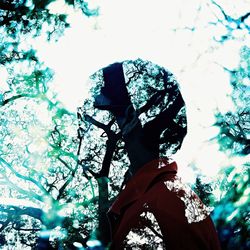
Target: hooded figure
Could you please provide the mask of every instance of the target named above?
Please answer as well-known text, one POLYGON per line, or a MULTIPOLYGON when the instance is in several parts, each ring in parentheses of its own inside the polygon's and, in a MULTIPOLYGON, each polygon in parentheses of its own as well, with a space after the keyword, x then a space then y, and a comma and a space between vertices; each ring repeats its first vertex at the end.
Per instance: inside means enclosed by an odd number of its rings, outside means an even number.
POLYGON ((198 197, 177 175, 177 164, 170 160, 170 156, 180 148, 187 131, 185 104, 180 92, 178 85, 172 74, 161 67, 150 62, 139 59, 133 61, 125 61, 121 63, 115 63, 101 70, 100 77, 100 83, 94 92, 94 109, 109 111, 116 121, 122 136, 122 140, 129 160, 129 166, 122 190, 108 211, 108 215, 111 228, 111 249, 123 249, 126 243, 133 247, 133 232, 140 230, 146 230, 152 223, 157 225, 157 229, 151 228, 155 233, 156 241, 161 240, 164 248, 172 250, 215 250, 220 249, 216 232, 209 215, 210 209, 204 205, 198 197))

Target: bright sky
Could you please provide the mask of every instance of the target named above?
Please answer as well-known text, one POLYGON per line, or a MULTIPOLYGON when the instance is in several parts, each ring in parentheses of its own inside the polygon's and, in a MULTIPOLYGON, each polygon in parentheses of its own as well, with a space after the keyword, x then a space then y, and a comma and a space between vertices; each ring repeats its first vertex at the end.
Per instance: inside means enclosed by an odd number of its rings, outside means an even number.
MULTIPOLYGON (((213 92, 214 97, 221 100, 221 93, 230 93, 230 89, 227 83, 228 79, 224 72, 214 61, 230 68, 236 66, 238 61, 238 52, 239 46, 235 44, 226 44, 222 48, 209 48, 216 45, 211 41, 212 35, 223 35, 224 29, 205 29, 200 26, 210 20, 214 20, 214 16, 209 12, 204 16, 203 10, 197 11, 200 1, 196 0, 191 1, 176 0, 178 1, 155 0, 153 6, 152 1, 142 0, 132 1, 109 0, 103 1, 97 1, 100 6, 100 16, 96 18, 87 18, 78 13, 70 18, 72 28, 67 30, 64 36, 57 43, 47 44, 42 43, 38 45, 38 52, 41 57, 56 73, 55 83, 59 91, 61 100, 72 110, 82 101, 88 76, 98 69, 115 61, 137 58, 147 59, 166 67, 175 73, 180 80, 187 95, 195 95, 198 103, 206 95, 206 102, 210 93, 213 92), (196 33, 184 29, 175 33, 172 29, 179 29, 185 26, 193 27, 195 24, 198 28, 196 33), (213 90, 216 85, 217 91, 213 90)), ((60 5, 58 1, 50 7, 54 11, 65 7, 60 5)))
MULTIPOLYGON (((211 126, 214 121, 214 111, 217 106, 223 111, 233 107, 229 97, 230 93, 229 77, 220 65, 230 68, 236 67, 239 60, 238 54, 242 41, 225 42, 223 46, 213 41, 213 37, 218 38, 225 33, 225 28, 221 25, 213 26, 206 23, 216 21, 216 16, 221 17, 220 12, 207 1, 194 0, 190 1, 180 0, 157 0, 153 1, 145 0, 128 0, 124 1, 118 0, 99 0, 91 2, 93 7, 100 6, 100 16, 92 18, 85 17, 80 13, 75 13, 61 1, 51 4, 51 11, 55 12, 62 9, 71 14, 69 20, 72 26, 58 42, 45 43, 41 39, 35 42, 41 60, 55 71, 55 77, 53 85, 58 94, 58 98, 63 102, 66 107, 75 112, 77 106, 81 105, 86 95, 88 76, 100 68, 116 61, 139 58, 149 60, 167 68, 175 74, 180 83, 183 95, 188 108, 189 132, 182 149, 176 157, 184 177, 189 181, 193 181, 196 174, 186 166, 195 161, 204 174, 214 177, 222 163, 228 161, 223 154, 218 152, 218 145, 205 143, 207 140, 216 135, 218 130, 211 126), (188 28, 196 27, 194 33, 188 28)), ((225 8, 230 12, 246 8, 245 1, 237 6, 226 4, 225 8)), ((228 1, 217 1, 226 3, 228 1)))

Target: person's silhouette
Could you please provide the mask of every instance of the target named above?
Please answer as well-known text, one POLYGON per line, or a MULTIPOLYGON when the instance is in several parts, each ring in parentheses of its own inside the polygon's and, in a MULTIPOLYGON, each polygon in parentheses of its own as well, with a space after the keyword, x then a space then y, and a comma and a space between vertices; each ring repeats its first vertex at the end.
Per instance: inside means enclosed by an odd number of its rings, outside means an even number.
POLYGON ((95 96, 95 100, 94 107, 103 110, 108 110, 113 114, 121 131, 130 162, 129 173, 130 177, 125 187, 118 196, 116 200, 111 207, 108 214, 112 228, 112 238, 111 249, 122 249, 124 240, 131 230, 142 224, 140 215, 144 212, 150 211, 155 217, 158 223, 167 249, 174 250, 216 250, 220 249, 219 243, 215 229, 209 215, 209 209, 204 205, 193 191, 181 182, 180 178, 177 177, 177 166, 175 162, 171 162, 166 158, 161 158, 159 154, 159 147, 162 131, 168 127, 172 129, 171 133, 176 139, 180 135, 180 145, 187 130, 182 130, 171 121, 184 105, 184 102, 177 88, 174 93, 176 94, 175 100, 170 108, 163 114, 159 114, 158 118, 143 126, 133 105, 129 96, 125 81, 122 63, 115 63, 103 69, 104 84, 99 95, 95 96))

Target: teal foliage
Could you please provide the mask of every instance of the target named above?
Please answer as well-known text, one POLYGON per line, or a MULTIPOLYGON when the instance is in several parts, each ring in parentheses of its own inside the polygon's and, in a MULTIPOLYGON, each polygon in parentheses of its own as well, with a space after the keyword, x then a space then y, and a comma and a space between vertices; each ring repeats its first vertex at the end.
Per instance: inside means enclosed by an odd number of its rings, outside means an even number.
MULTIPOLYGON (((65 246, 72 250, 74 241, 82 242, 86 246, 86 238, 93 229, 93 209, 95 201, 94 185, 83 172, 78 152, 80 147, 83 134, 78 133, 78 124, 76 114, 69 112, 57 99, 56 93, 52 92, 50 87, 54 74, 53 70, 49 68, 38 58, 37 53, 32 46, 32 39, 42 35, 49 40, 57 40, 62 36, 65 29, 69 27, 67 16, 64 12, 56 14, 49 12, 50 4, 57 0, 42 1, 38 0, 31 1, 23 0, 7 1, 0 1, 0 65, 8 72, 7 87, 0 90, 0 140, 1 144, 0 151, 0 192, 2 197, 0 207, 0 248, 8 246, 14 249, 25 248, 35 248, 38 242, 40 231, 50 247, 49 237, 55 238, 54 247, 56 247, 56 239, 60 238, 60 247, 65 246), (65 231, 68 231, 68 238, 63 244, 61 240, 65 238, 65 231)), ((89 16, 98 14, 87 7, 82 0, 75 1, 67 1, 68 5, 74 3, 74 8, 81 10, 89 16)))
POLYGON ((217 204, 213 213, 213 218, 221 241, 222 249, 240 249, 244 250, 249 248, 250 244, 249 238, 250 228, 250 220, 249 197, 250 189, 249 182, 250 174, 249 165, 241 169, 237 169, 233 168, 228 174, 227 184, 223 187, 225 194, 221 200, 217 204))
POLYGON ((210 183, 207 183, 203 182, 201 177, 197 177, 196 180, 195 184, 193 188, 193 189, 197 195, 198 195, 201 200, 205 205, 209 206, 213 205, 213 189, 210 183))
POLYGON ((250 153, 250 101, 249 97, 250 89, 249 79, 250 65, 250 48, 245 46, 241 50, 241 60, 238 68, 231 70, 227 70, 230 75, 231 79, 231 84, 233 89, 232 94, 232 98, 234 105, 234 110, 228 112, 224 114, 218 112, 216 115, 217 120, 216 124, 221 130, 217 138, 220 144, 221 150, 226 151, 230 154, 237 155, 237 154, 246 155, 250 153))
POLYGON ((220 146, 220 150, 226 152, 231 159, 236 159, 235 164, 223 169, 222 177, 220 188, 222 196, 219 202, 217 204, 213 216, 220 238, 223 249, 243 249, 249 249, 250 245, 249 237, 250 231, 250 215, 249 202, 250 188, 249 183, 250 173, 249 168, 250 164, 247 158, 250 152, 250 102, 249 95, 250 91, 249 84, 250 60, 249 61, 250 49, 245 46, 241 50, 241 59, 238 68, 231 70, 226 69, 230 76, 232 88, 232 98, 234 105, 234 110, 224 113, 217 113, 216 116, 217 120, 216 125, 220 127, 220 132, 217 138, 220 146))
MULTIPOLYGON (((12 249, 30 247, 35 248, 40 231, 47 237, 57 234, 53 243, 55 248, 74 249, 75 242, 86 247, 89 238, 94 237, 100 216, 98 208, 102 205, 98 189, 102 182, 109 192, 102 192, 106 202, 103 206, 108 207, 119 192, 125 171, 124 170, 129 164, 124 148, 124 144, 117 138, 111 137, 117 142, 112 161, 115 165, 111 168, 109 177, 100 177, 101 166, 102 162, 100 157, 106 153, 107 134, 102 132, 98 134, 98 140, 90 135, 98 130, 90 124, 91 118, 86 116, 88 110, 90 116, 100 118, 92 108, 92 100, 85 100, 84 109, 79 108, 78 117, 70 112, 58 101, 56 93, 51 92, 50 87, 54 72, 41 62, 32 46, 24 47, 22 42, 43 35, 49 41, 59 39, 70 26, 66 13, 53 14, 49 10, 49 5, 58 0, 12 0, 14 1, 2 0, 0 4, 0 65, 8 71, 7 89, 0 92, 0 192, 3 197, 10 197, 17 200, 18 204, 0 204, 0 248, 8 246, 12 249)), ((249 249, 250 222, 249 199, 250 190, 249 183, 250 178, 248 157, 250 150, 250 105, 249 92, 250 48, 244 45, 241 50, 239 66, 233 69, 223 68, 230 76, 234 109, 226 113, 216 112, 216 126, 221 128, 217 138, 221 151, 226 152, 230 159, 241 159, 222 169, 217 185, 220 196, 216 201, 213 195, 212 185, 203 182, 201 178, 196 179, 195 190, 205 204, 215 206, 212 216, 219 235, 223 250, 249 249)), ((222 14, 213 25, 223 24, 227 32, 217 41, 222 44, 235 37, 234 31, 245 30, 249 33, 249 13, 233 18, 224 11, 221 6, 212 1, 222 14)), ((142 108, 145 98, 152 97, 163 84, 161 67, 156 69, 148 63, 150 70, 140 80, 138 74, 134 75, 141 87, 143 82, 149 83, 138 95, 141 102, 135 100, 135 104, 142 108), (152 79, 157 82, 154 87, 151 83, 152 79)), ((89 17, 99 15, 99 9, 90 9, 88 2, 81 0, 63 0, 66 4, 89 17)), ((102 121, 110 131, 119 132, 110 115, 105 113, 102 121)), ((147 117, 154 116, 164 107, 159 96, 155 96, 155 108, 147 113, 147 117)), ((100 81, 92 91, 93 96, 97 94, 102 83, 102 74, 98 71, 92 80, 100 81)), ((166 130, 162 137, 173 143, 176 139, 176 135, 166 130)), ((187 124, 184 113, 175 121, 183 127, 187 124)), ((154 234, 148 232, 149 248, 155 238, 154 234)), ((161 149, 165 153, 170 146, 165 143, 161 149)), ((143 61, 138 60, 138 67, 143 71, 143 61)), ((132 60, 127 65, 127 70, 131 69, 132 60)), ((143 235, 144 231, 140 230, 139 235, 143 235)), ((168 76, 174 81, 174 77, 168 76)))

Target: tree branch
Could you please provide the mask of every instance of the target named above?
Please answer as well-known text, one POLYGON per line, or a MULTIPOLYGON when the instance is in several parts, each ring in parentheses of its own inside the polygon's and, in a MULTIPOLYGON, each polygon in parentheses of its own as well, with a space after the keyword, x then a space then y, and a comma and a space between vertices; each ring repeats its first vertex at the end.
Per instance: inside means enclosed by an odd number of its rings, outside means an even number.
POLYGON ((20 94, 19 95, 13 96, 8 99, 4 100, 5 101, 0 102, 0 105, 3 106, 9 103, 13 102, 18 99, 26 97, 32 98, 36 98, 38 95, 21 94, 20 94))
POLYGON ((215 5, 215 6, 219 8, 224 17, 227 21, 229 20, 229 16, 228 16, 220 5, 213 0, 211 0, 211 3, 215 5))
POLYGON ((99 174, 99 177, 107 177, 109 176, 109 172, 110 166, 112 159, 116 146, 118 139, 119 141, 120 136, 112 131, 110 131, 109 134, 108 139, 106 142, 106 150, 102 164, 102 166, 101 170, 99 174))
POLYGON ((9 186, 13 188, 20 193, 24 195, 28 198, 33 198, 41 202, 44 202, 44 198, 36 193, 32 191, 28 191, 17 186, 17 185, 10 181, 8 177, 3 173, 1 173, 3 177, 6 181, 9 186))
MULTIPOLYGON (((78 168, 80 164, 79 158, 82 144, 83 139, 83 135, 79 138, 80 140, 78 146, 77 153, 77 157, 76 161, 77 160, 75 168, 73 170, 70 166, 71 172, 71 173, 67 180, 66 181, 63 185, 59 190, 59 193, 57 197, 57 200, 59 200, 63 194, 63 193, 67 187, 71 182, 73 179, 78 168)), ((59 157, 59 160, 64 163, 64 165, 68 167, 69 170, 68 164, 59 157)), ((79 126, 78 131, 80 128, 79 126)), ((87 176, 86 174, 85 176, 87 176)), ((82 161, 81 162, 82 164, 82 161)))
POLYGON ((90 116, 86 114, 85 113, 84 117, 86 121, 91 123, 97 127, 102 129, 106 132, 108 130, 108 126, 96 120, 90 116))
POLYGON ((48 192, 39 182, 32 178, 21 174, 14 169, 11 165, 2 158, 0 156, 0 163, 2 166, 2 163, 17 177, 23 180, 31 182, 36 186, 45 194, 47 195, 45 196, 50 196, 50 194, 48 192))
POLYGON ((154 105, 156 105, 162 101, 165 96, 166 92, 165 88, 164 90, 157 91, 147 102, 145 105, 138 109, 138 115, 143 114, 141 113, 146 112, 154 105))
POLYGON ((171 106, 167 108, 158 115, 151 121, 145 124, 144 128, 143 128, 147 136, 151 137, 152 138, 158 138, 167 125, 169 126, 170 123, 173 123, 173 120, 176 116, 179 111, 184 105, 184 101, 181 95, 179 94, 171 105, 171 106))
POLYGON ((12 227, 12 228, 18 231, 26 231, 30 232, 37 231, 41 231, 41 228, 38 229, 34 228, 26 228, 28 229, 24 228, 20 228, 13 226, 12 227))
POLYGON ((7 213, 9 215, 13 217, 14 216, 27 215, 36 219, 37 219, 42 222, 42 217, 44 213, 42 209, 33 207, 21 207, 13 205, 4 205, 0 204, 0 208, 1 212, 7 213))
POLYGON ((70 167, 68 163, 61 158, 60 157, 59 155, 57 158, 68 170, 73 171, 72 167, 71 166, 70 167))

